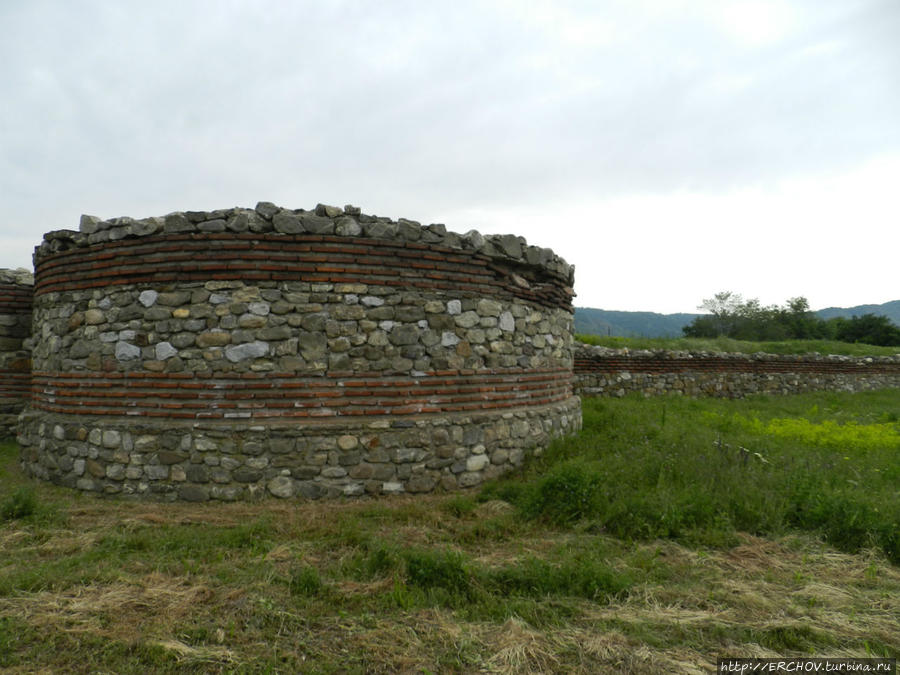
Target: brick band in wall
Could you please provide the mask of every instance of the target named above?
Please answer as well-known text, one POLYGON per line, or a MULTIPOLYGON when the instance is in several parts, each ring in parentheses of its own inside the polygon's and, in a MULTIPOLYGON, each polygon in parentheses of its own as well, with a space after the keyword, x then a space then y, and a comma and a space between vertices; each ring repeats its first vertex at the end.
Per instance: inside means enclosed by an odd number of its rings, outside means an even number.
POLYGON ((706 356, 695 358, 664 358, 654 359, 621 357, 596 359, 576 357, 574 363, 575 372, 579 374, 594 373, 636 372, 657 373, 702 372, 743 373, 794 373, 837 374, 855 373, 862 374, 900 374, 900 362, 884 361, 875 362, 857 358, 851 361, 805 360, 798 358, 776 358, 764 359, 728 358, 713 356, 706 356))
POLYGON ((15 370, 0 367, 0 406, 4 406, 11 401, 14 401, 21 405, 22 401, 29 399, 32 386, 32 377, 26 362, 21 369, 15 370))
POLYGON ((424 373, 417 378, 385 377, 379 373, 303 378, 288 373, 246 374, 236 378, 152 373, 109 374, 95 373, 35 373, 31 404, 35 409, 64 414, 136 416, 179 419, 319 419, 324 418, 422 415, 481 410, 520 409, 562 402, 572 397, 571 372, 565 370, 521 371, 484 371, 424 373))
POLYGON ((457 251, 436 245, 320 235, 236 234, 175 234, 109 242, 97 251, 71 250, 50 255, 40 260, 35 295, 66 290, 79 290, 129 284, 163 284, 175 282, 239 279, 246 281, 296 281, 352 284, 357 283, 470 293, 485 296, 510 296, 550 307, 571 307, 571 298, 558 283, 530 283, 483 254, 457 251))
POLYGON ((0 308, 2 308, 4 314, 30 314, 32 305, 33 290, 31 286, 25 286, 17 284, 0 283, 0 308))

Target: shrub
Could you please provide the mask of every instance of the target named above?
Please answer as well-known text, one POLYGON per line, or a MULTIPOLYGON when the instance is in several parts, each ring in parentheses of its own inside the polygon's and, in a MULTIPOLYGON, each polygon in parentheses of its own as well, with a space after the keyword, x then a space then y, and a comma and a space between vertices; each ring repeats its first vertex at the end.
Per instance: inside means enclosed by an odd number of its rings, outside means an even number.
POLYGON ((795 485, 789 504, 788 521, 791 525, 803 529, 820 531, 828 542, 840 550, 853 553, 870 546, 876 546, 882 549, 888 559, 895 563, 900 563, 900 521, 896 509, 890 512, 891 505, 884 504, 879 508, 868 503, 856 494, 848 494, 833 488, 806 480, 795 485))
POLYGON ((466 566, 462 554, 453 551, 411 550, 404 554, 408 582, 423 589, 442 589, 452 594, 469 595, 471 591, 471 580, 469 571, 466 566))
POLYGON ((576 558, 557 565, 535 558, 529 558, 513 566, 505 567, 487 574, 487 584, 502 595, 521 595, 535 597, 562 595, 581 597, 597 601, 603 601, 622 595, 631 585, 631 579, 625 575, 618 573, 602 561, 591 559, 576 558))
POLYGON ((384 577, 395 571, 401 564, 399 557, 393 549, 379 544, 373 545, 366 543, 351 556, 344 560, 341 566, 343 572, 355 579, 366 581, 384 577))
POLYGON ((291 594, 296 596, 311 597, 319 594, 323 588, 323 583, 316 568, 308 565, 300 565, 291 570, 289 581, 289 589, 291 594))
POLYGON ((32 488, 24 486, 19 488, 4 500, 0 506, 0 520, 4 521, 22 518, 29 516, 35 513, 38 505, 36 497, 32 488))
POLYGON ((598 502, 604 477, 598 468, 588 462, 568 462, 552 467, 547 475, 537 481, 530 490, 525 491, 519 498, 519 504, 524 514, 528 517, 545 519, 556 524, 569 524, 594 515, 598 509, 598 502))

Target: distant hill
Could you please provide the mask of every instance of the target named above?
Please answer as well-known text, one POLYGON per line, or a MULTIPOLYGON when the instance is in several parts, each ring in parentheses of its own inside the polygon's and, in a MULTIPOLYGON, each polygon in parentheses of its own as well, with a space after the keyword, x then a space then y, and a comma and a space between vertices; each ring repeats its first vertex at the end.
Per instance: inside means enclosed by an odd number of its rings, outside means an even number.
POLYGON ((682 327, 690 323, 698 314, 679 313, 675 314, 664 314, 649 312, 612 311, 591 308, 575 308, 575 333, 632 337, 678 337, 682 335, 682 327))
MULTIPOLYGON (((701 315, 687 313, 665 314, 646 312, 612 311, 592 308, 575 308, 575 333, 632 337, 680 337, 684 326, 692 322, 694 318, 701 315)), ((900 299, 877 305, 863 305, 847 308, 827 308, 814 313, 822 318, 827 319, 839 316, 847 317, 871 314, 886 316, 900 327, 900 299)))
POLYGON ((886 316, 895 324, 900 326, 900 300, 896 300, 877 305, 862 305, 849 308, 838 308, 832 307, 823 309, 816 312, 818 316, 824 319, 828 319, 840 316, 848 318, 854 316, 862 316, 866 314, 872 314, 886 316))

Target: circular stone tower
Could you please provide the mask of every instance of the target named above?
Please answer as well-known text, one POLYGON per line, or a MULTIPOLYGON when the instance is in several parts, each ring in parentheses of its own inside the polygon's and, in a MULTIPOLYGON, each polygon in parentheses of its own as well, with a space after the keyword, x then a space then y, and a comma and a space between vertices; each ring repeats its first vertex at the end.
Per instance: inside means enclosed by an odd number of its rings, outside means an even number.
POLYGON ((31 405, 21 417, 19 435, 24 469, 35 476, 87 491, 184 500, 308 497, 450 490, 472 486, 516 466, 555 438, 580 428, 580 401, 573 393, 573 269, 550 250, 527 245, 522 237, 448 233, 444 227, 364 215, 355 207, 288 210, 263 201, 256 208, 177 213, 158 218, 101 220, 83 215, 79 231, 49 232, 35 252, 33 387, 31 405))
POLYGON ((0 438, 15 435, 16 419, 28 401, 31 382, 30 342, 32 313, 32 293, 33 275, 25 269, 8 270, 0 268, 0 438))

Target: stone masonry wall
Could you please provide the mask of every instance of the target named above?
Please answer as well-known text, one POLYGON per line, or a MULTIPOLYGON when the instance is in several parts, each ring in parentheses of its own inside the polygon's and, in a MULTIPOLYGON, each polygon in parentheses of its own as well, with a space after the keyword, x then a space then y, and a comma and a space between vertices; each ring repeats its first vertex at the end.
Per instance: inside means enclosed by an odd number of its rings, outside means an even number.
POLYGON ((31 406, 21 417, 19 432, 24 469, 36 476, 87 491, 192 500, 420 492, 471 486, 520 464, 528 453, 538 453, 553 438, 580 428, 580 404, 572 389, 572 268, 549 250, 527 245, 521 237, 450 233, 442 226, 367 216, 354 207, 287 210, 262 201, 256 208, 182 213, 142 220, 82 218, 80 232, 51 231, 35 252, 33 388, 31 406))
POLYGON ((740 354, 629 350, 580 345, 574 350, 575 391, 583 396, 622 396, 631 392, 640 392, 646 395, 675 394, 740 398, 755 394, 789 394, 820 390, 859 391, 886 388, 900 388, 900 357, 870 357, 824 356, 815 354, 800 356, 761 354, 748 355, 740 354))
POLYGON ((30 347, 32 291, 33 277, 29 271, 22 269, 12 270, 0 269, 0 438, 15 435, 16 419, 29 398, 31 362, 30 347))

